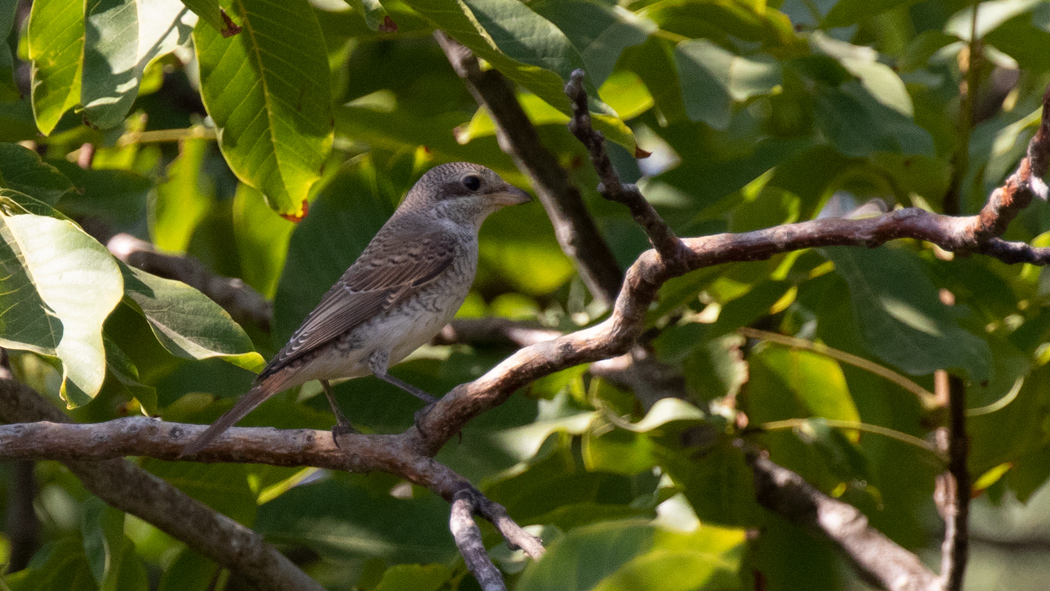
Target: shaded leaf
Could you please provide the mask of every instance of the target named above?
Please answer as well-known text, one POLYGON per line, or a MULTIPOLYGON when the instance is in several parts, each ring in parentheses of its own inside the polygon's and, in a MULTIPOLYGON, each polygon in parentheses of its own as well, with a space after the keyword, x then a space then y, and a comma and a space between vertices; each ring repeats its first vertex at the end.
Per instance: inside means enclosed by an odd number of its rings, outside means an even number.
MULTIPOLYGON (((570 102, 564 93, 564 85, 573 70, 586 67, 583 57, 561 30, 523 3, 513 0, 407 0, 406 3, 518 84, 527 88, 563 113, 571 114, 570 102)), ((597 100, 597 86, 591 76, 584 80, 591 104, 593 124, 611 140, 634 152, 635 142, 631 130, 609 108, 597 100)))
POLYGON ((264 364, 262 356, 255 351, 251 341, 238 324, 217 304, 198 291, 180 282, 159 277, 120 263, 120 271, 123 275, 125 291, 134 308, 146 318, 154 334, 166 350, 179 357, 191 359, 221 358, 239 367, 250 370, 260 370, 264 364))
POLYGON ((835 263, 836 270, 849 284, 851 302, 865 343, 880 359, 893 364, 914 375, 927 375, 938 369, 950 368, 962 370, 975 382, 990 378, 990 349, 985 341, 960 327, 940 300, 936 289, 914 257, 899 249, 883 248, 872 250, 842 247, 823 249, 822 253, 835 263))
POLYGON ((17 144, 0 143, 0 187, 5 187, 28 195, 49 205, 54 205, 61 196, 74 188, 72 182, 54 167, 44 162, 35 152, 17 144))
POLYGON ((780 64, 770 56, 760 54, 748 57, 738 56, 704 39, 682 41, 675 47, 674 60, 679 72, 687 112, 691 120, 704 122, 721 131, 728 127, 734 103, 743 103, 753 97, 770 94, 781 84, 782 77, 780 64))

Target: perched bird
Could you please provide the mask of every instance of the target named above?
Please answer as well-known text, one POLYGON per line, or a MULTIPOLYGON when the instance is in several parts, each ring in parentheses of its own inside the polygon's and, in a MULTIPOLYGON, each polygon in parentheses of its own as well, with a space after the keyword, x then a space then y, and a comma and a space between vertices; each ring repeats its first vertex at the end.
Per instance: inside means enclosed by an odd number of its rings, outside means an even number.
POLYGON ((182 450, 181 457, 197 453, 270 396, 312 380, 319 380, 342 427, 349 428, 332 395, 328 380, 366 376, 372 374, 430 403, 435 400, 429 394, 388 374, 387 370, 420 346, 430 341, 454 315, 467 295, 475 275, 478 257, 478 230, 485 219, 501 207, 529 202, 529 194, 505 182, 492 170, 476 164, 461 162, 441 165, 430 170, 414 185, 398 208, 357 259, 325 295, 288 342, 257 377, 252 388, 231 409, 182 450))

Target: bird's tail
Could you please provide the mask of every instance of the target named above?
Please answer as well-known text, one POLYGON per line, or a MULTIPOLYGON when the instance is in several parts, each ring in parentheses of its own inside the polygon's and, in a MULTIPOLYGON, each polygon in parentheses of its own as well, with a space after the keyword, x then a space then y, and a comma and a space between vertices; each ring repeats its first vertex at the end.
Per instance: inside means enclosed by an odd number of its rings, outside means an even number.
POLYGON ((201 435, 184 447, 179 456, 179 459, 195 455, 276 392, 283 390, 284 380, 270 378, 264 380, 257 384, 250 390, 228 411, 206 429, 201 435))

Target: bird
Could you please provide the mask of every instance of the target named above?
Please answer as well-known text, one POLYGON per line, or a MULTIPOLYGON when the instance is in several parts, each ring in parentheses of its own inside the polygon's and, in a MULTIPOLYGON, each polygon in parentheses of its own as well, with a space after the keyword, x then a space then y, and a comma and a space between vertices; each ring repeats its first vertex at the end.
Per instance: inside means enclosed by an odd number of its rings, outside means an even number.
POLYGON ((429 403, 436 401, 430 394, 389 374, 387 369, 432 339, 457 312, 472 285, 478 261, 478 232, 486 217, 503 207, 530 202, 530 194, 510 184, 489 168, 466 161, 438 165, 424 174, 356 260, 320 300, 293 335, 256 378, 251 388, 236 404, 183 449, 179 457, 194 456, 269 397, 312 380, 319 380, 338 421, 336 428, 352 430, 332 395, 329 380, 373 375, 429 403))

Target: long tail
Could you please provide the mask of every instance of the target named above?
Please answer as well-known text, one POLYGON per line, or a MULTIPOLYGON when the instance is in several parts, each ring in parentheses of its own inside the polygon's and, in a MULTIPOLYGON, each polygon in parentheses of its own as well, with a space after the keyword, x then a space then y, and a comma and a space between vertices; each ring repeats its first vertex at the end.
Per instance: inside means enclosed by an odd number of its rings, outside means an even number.
POLYGON ((275 375, 269 379, 265 379, 250 390, 228 411, 205 430, 201 435, 184 447, 178 458, 182 458, 195 455, 249 413, 273 394, 282 390, 285 380, 274 379, 275 375))

